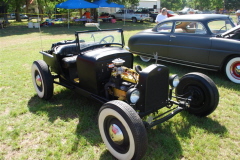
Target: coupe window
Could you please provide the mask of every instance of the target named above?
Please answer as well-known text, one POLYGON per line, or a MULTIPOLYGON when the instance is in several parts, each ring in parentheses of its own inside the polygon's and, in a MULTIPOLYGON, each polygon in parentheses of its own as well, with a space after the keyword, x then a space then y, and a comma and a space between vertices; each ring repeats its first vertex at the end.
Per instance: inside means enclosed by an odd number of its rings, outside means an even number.
POLYGON ((205 34, 207 33, 205 28, 203 24, 201 22, 193 21, 178 21, 174 24, 176 24, 174 31, 174 33, 183 33, 198 34, 205 34))
POLYGON ((213 34, 218 34, 223 33, 230 29, 234 27, 232 22, 229 20, 215 20, 217 21, 212 21, 208 23, 208 26, 210 30, 213 34))
POLYGON ((157 26, 157 32, 159 32, 170 33, 172 29, 173 23, 174 22, 165 22, 167 23, 162 23, 157 26))

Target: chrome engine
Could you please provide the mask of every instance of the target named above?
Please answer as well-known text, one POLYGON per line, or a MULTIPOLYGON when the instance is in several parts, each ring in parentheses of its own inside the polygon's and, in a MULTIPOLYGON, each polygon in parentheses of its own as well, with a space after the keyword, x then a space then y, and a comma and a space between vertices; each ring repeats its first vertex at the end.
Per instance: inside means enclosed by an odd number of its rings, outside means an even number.
POLYGON ((126 101, 130 103, 136 103, 139 98, 139 91, 137 91, 136 86, 138 83, 139 79, 139 75, 137 72, 130 68, 124 67, 123 64, 125 62, 123 59, 117 58, 118 59, 114 59, 111 64, 108 65, 108 67, 112 69, 111 76, 109 81, 105 86, 105 93, 107 98, 112 99, 116 99, 126 101))

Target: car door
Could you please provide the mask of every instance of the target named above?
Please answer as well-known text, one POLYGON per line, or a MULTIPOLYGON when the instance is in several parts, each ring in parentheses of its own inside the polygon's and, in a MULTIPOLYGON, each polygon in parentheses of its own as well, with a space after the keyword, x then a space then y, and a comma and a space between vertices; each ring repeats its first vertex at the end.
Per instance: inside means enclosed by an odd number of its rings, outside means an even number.
POLYGON ((157 54, 160 58, 168 55, 169 48, 168 43, 169 45, 169 39, 173 24, 173 22, 166 22, 164 23, 158 24, 158 25, 153 28, 155 29, 148 29, 141 32, 130 37, 128 43, 129 49, 130 47, 131 52, 138 54, 149 56, 153 57, 153 56, 157 54))
POLYGON ((175 61, 175 62, 193 65, 204 66, 208 64, 208 60, 210 51, 211 43, 210 37, 207 33, 207 31, 203 24, 201 22, 187 21, 176 21, 175 24, 173 31, 170 36, 169 45, 169 53, 168 57, 171 61, 175 61))
POLYGON ((146 43, 144 44, 148 44, 148 46, 144 45, 143 45, 144 50, 149 50, 145 52, 151 54, 157 55, 156 54, 160 57, 158 58, 166 57, 168 56, 169 48, 169 41, 173 26, 173 22, 171 20, 170 22, 166 22, 158 24, 155 29, 155 33, 154 31, 153 34, 146 35, 143 40, 146 43))
POLYGON ((123 19, 124 14, 125 10, 118 10, 120 11, 116 12, 115 17, 118 19, 123 19))

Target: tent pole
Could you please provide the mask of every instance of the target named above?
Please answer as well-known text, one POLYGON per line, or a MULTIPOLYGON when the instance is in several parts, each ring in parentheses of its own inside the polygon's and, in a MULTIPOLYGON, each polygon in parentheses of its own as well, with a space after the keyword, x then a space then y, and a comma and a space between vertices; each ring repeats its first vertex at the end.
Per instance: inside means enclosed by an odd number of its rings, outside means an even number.
POLYGON ((69 8, 68 10, 68 30, 69 28, 69 8))
POLYGON ((99 25, 100 27, 100 22, 99 15, 100 17, 99 11, 99 7, 97 10, 97 22, 99 25))
POLYGON ((126 9, 124 7, 125 12, 124 13, 124 24, 125 26, 125 22, 126 18, 125 20, 126 9))

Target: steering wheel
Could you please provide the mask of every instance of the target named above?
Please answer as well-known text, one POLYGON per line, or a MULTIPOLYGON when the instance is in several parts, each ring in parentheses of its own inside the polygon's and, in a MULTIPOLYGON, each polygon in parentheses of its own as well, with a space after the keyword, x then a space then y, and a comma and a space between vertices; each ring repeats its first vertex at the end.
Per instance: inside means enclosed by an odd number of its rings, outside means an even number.
POLYGON ((225 27, 227 26, 222 26, 224 27, 221 27, 219 31, 218 30, 217 34, 221 32, 220 31, 224 28, 228 29, 225 27))
POLYGON ((101 39, 99 43, 101 44, 108 43, 112 43, 114 41, 114 37, 111 35, 107 35, 109 36, 105 36, 105 37, 101 39))

